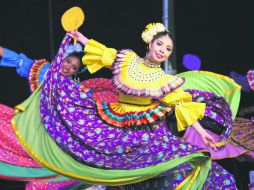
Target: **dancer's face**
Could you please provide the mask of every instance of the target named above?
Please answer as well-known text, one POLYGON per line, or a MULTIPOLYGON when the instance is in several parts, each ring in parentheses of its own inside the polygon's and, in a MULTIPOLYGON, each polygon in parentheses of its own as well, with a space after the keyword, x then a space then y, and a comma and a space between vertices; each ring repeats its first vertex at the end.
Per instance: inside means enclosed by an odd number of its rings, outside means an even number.
POLYGON ((159 37, 149 44, 149 56, 150 60, 148 60, 152 63, 160 63, 167 60, 171 54, 173 49, 173 42, 171 38, 168 35, 164 35, 159 37))
POLYGON ((60 71, 62 74, 69 77, 74 75, 78 72, 80 67, 81 67, 81 63, 79 59, 75 56, 68 56, 70 57, 66 57, 63 61, 60 71))

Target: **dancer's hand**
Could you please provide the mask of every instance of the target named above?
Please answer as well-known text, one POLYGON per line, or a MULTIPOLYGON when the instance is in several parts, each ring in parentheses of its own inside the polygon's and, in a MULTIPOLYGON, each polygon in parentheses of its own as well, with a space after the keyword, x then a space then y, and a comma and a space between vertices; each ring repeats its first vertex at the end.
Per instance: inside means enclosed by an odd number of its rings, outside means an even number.
POLYGON ((215 143, 215 142, 212 136, 208 134, 204 128, 198 123, 200 122, 196 122, 194 123, 193 123, 192 127, 198 132, 201 137, 203 142, 208 146, 211 147, 216 153, 217 149, 215 143))
POLYGON ((77 31, 71 31, 67 33, 67 35, 75 39, 81 43, 81 44, 85 46, 87 44, 88 40, 83 34, 77 31))
POLYGON ((202 140, 205 144, 211 148, 216 152, 217 150, 215 143, 215 142, 212 136, 207 133, 206 131, 202 131, 200 135, 201 135, 202 140))

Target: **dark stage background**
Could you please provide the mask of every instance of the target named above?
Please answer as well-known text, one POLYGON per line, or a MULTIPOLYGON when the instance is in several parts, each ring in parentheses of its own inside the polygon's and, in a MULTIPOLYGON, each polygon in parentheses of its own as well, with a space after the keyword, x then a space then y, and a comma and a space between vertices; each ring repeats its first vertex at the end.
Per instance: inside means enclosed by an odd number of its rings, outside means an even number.
MULTIPOLYGON (((7 1, 2 1, 0 7, 0 45, 24 53, 29 57, 37 59, 41 58, 52 59, 51 51, 55 53, 65 33, 62 28, 60 20, 63 13, 69 8, 73 6, 79 6, 84 10, 86 18, 85 23, 80 29, 84 34, 107 45, 118 49, 125 48, 129 48, 135 51, 141 56, 145 55, 146 48, 140 36, 142 31, 147 23, 152 22, 162 22, 162 1, 158 0, 130 0, 126 1, 120 0, 51 0, 53 26, 50 29, 49 6, 49 0, 9 0, 7 1), (54 31, 53 32, 53 41, 50 41, 50 30, 54 31)), ((231 70, 244 74, 251 68, 254 68, 253 60, 254 50, 254 20, 253 1, 219 0, 208 1, 200 0, 178 0, 174 2, 174 12, 176 55, 176 64, 178 72, 186 71, 182 65, 182 56, 186 53, 193 53, 199 55, 202 61, 202 70, 206 70, 228 75, 231 70)), ((14 68, 6 68, 0 67, 0 102, 10 106, 14 106, 26 99, 29 95, 27 80, 18 76, 14 68)), ((243 93, 241 102, 241 106, 254 105, 254 93, 250 94, 243 93)), ((87 72, 81 77, 84 79, 94 77, 110 77, 110 71, 104 70, 92 76, 87 72)))

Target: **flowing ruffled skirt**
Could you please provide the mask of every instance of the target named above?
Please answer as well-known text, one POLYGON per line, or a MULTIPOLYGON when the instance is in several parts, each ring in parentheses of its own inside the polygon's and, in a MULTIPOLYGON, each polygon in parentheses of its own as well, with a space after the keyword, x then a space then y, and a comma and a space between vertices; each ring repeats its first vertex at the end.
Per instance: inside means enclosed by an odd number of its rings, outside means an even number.
POLYGON ((1 126, 0 134, 1 138, 0 139, 0 178, 8 180, 12 180, 29 181, 26 186, 26 190, 31 190, 35 189, 46 190, 50 189, 55 190, 62 188, 66 188, 70 186, 75 186, 80 183, 80 182, 62 177, 58 174, 52 172, 38 163, 35 159, 32 158, 22 146, 18 140, 11 125, 11 120, 14 114, 13 109, 0 103, 0 128, 1 126))
MULTIPOLYGON (((68 130, 79 130, 75 133, 76 137, 72 132, 72 139, 66 137, 67 132, 64 128, 59 128, 61 132, 56 135, 49 136, 46 130, 51 128, 45 125, 46 131, 40 119, 40 113, 34 111, 41 107, 38 103, 40 98, 40 88, 26 101, 18 107, 21 112, 14 117, 15 125, 15 131, 22 143, 38 162, 59 173, 90 183, 112 185, 126 184, 136 182, 159 175, 166 176, 170 176, 168 181, 170 189, 174 187, 180 188, 179 183, 184 187, 191 186, 200 189, 202 185, 199 180, 204 182, 204 188, 208 188, 212 185, 214 186, 234 189, 235 185, 232 175, 219 166, 213 163, 211 170, 209 165, 209 157, 205 156, 202 148, 192 145, 177 137, 171 134, 164 121, 159 122, 152 126, 151 130, 141 130, 133 131, 109 126, 102 121, 96 112, 94 99, 89 95, 89 91, 85 91, 81 88, 83 97, 85 94, 85 101, 82 102, 82 108, 90 108, 82 115, 86 125, 82 128, 74 128, 68 130), (31 122, 29 118, 32 113, 35 119, 31 122), (214 183, 205 182, 206 178, 210 181, 214 183), (210 170, 209 177, 207 178, 207 172, 210 170), (79 140, 83 140, 81 144, 79 140)), ((58 128, 57 120, 53 118, 54 123, 58 128)), ((61 121, 67 121, 66 118, 61 121)), ((71 107, 66 105, 69 109, 71 107)))
MULTIPOLYGON (((184 139, 174 136, 168 128, 164 119, 156 120, 151 120, 156 122, 149 123, 143 128, 123 128, 108 124, 101 116, 98 111, 97 101, 93 98, 91 90, 77 84, 61 74, 59 72, 66 46, 70 42, 70 38, 65 38, 51 68, 48 72, 42 87, 41 86, 25 101, 16 107, 15 115, 12 121, 15 133, 24 147, 35 160, 46 167, 60 174, 89 183, 111 186, 132 184, 152 178, 156 176, 168 177, 169 186, 178 189, 235 189, 235 183, 232 175, 215 163, 211 164, 211 160, 208 151, 187 142, 184 139)), ((151 117, 156 113, 156 108, 152 114, 146 116, 151 117)), ((115 119, 121 119, 114 115, 115 119)))

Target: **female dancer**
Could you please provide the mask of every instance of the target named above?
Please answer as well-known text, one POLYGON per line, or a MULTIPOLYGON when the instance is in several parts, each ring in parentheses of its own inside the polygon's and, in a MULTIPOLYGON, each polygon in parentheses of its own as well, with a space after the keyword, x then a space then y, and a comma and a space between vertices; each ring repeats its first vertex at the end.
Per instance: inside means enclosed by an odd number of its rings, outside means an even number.
MULTIPOLYGON (((27 180, 31 182, 27 184, 26 189, 31 189, 36 187, 42 189, 56 189, 60 187, 79 184, 77 181, 68 179, 48 170, 36 162, 23 148, 19 142, 11 126, 11 120, 14 114, 13 109, 1 104, 0 105, 0 122, 1 128, 0 151, 1 173, 1 178, 15 180, 27 180), (16 172, 10 172, 10 168, 12 168, 11 170, 16 172)), ((0 66, 16 67, 18 74, 23 77, 27 77, 29 81, 31 91, 35 90, 42 81, 45 74, 51 65, 46 60, 33 60, 28 58, 23 54, 18 54, 13 51, 0 47, 0 66)), ((82 71, 84 67, 81 61, 83 54, 82 48, 80 44, 76 45, 72 45, 68 46, 65 56, 65 58, 60 71, 64 74, 69 77, 76 75, 78 72, 82 71)))
POLYGON ((222 168, 214 163, 211 164, 209 155, 206 150, 190 144, 172 134, 167 127, 164 119, 166 115, 175 112, 178 130, 182 130, 191 125, 196 129, 205 143, 216 151, 217 148, 213 139, 200 125, 197 120, 203 118, 206 107, 204 103, 192 102, 190 93, 184 91, 179 88, 185 82, 182 78, 166 75, 160 67, 160 63, 168 58, 172 51, 173 45, 171 37, 162 24, 154 24, 147 28, 145 34, 149 35, 143 38, 149 43, 150 52, 145 59, 140 58, 133 52, 129 50, 116 51, 93 40, 87 40, 81 33, 75 32, 70 34, 75 36, 85 47, 86 54, 83 58, 90 72, 94 72, 103 67, 112 67, 113 75, 113 85, 120 91, 118 103, 105 103, 97 102, 89 95, 89 91, 77 85, 59 72, 66 46, 70 42, 70 38, 66 37, 55 59, 53 66, 48 72, 43 86, 37 89, 29 99, 16 107, 17 111, 14 117, 13 124, 16 134, 29 153, 33 155, 36 160, 51 169, 65 175, 91 183, 114 185, 134 183, 156 176, 167 178, 169 182, 167 188, 184 189, 188 188, 197 189, 235 188, 234 180, 232 176, 222 168), (31 113, 35 119, 29 120, 31 113))
MULTIPOLYGON (((7 67, 15 67, 18 74, 22 77, 26 77, 28 80, 30 88, 30 91, 33 92, 39 85, 43 81, 46 74, 51 65, 49 62, 44 59, 35 60, 28 58, 25 54, 21 53, 19 54, 13 51, 8 49, 1 46, 0 47, 0 66, 7 67)), ((75 45, 70 45, 68 48, 65 56, 67 57, 68 54, 68 60, 66 60, 62 66, 61 71, 64 75, 71 77, 75 79, 77 78, 76 75, 80 73, 85 71, 85 67, 81 64, 80 66, 80 60, 76 60, 81 58, 83 54, 82 47, 79 43, 75 45), (70 62, 70 59, 75 59, 75 60, 70 62)))

